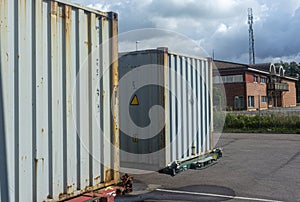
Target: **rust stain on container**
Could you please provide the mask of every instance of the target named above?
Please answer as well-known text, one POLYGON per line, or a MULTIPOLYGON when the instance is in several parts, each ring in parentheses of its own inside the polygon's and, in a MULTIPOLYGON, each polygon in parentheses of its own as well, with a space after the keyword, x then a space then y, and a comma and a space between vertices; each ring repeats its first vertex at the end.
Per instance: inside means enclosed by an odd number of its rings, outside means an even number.
POLYGON ((66 19, 70 19, 71 17, 72 8, 69 6, 65 6, 65 17, 66 19))
POLYGON ((70 75, 71 73, 71 49, 72 45, 71 45, 72 27, 72 20, 71 22, 72 14, 72 8, 68 6, 66 6, 65 9, 65 14, 66 16, 65 23, 66 21, 65 26, 66 48, 66 67, 67 75, 70 75))
POLYGON ((120 148, 119 141, 119 97, 118 86, 119 82, 118 73, 118 15, 112 12, 108 14, 112 21, 111 30, 112 35, 111 38, 112 53, 111 76, 112 77, 111 82, 111 90, 112 94, 111 97, 115 96, 114 97, 112 112, 113 111, 113 143, 115 148, 113 158, 113 164, 114 162, 113 169, 110 173, 112 174, 113 172, 113 176, 110 176, 110 179, 119 179, 119 172, 117 171, 119 167, 120 163, 119 155, 119 146, 120 148))
POLYGON ((65 6, 65 10, 66 20, 65 18, 66 25, 65 30, 66 28, 66 37, 70 37, 71 27, 71 22, 72 12, 72 8, 71 8, 67 6, 66 8, 65 6))
POLYGON ((34 159, 35 161, 35 171, 37 172, 39 165, 39 164, 43 164, 41 165, 43 170, 44 170, 44 165, 45 161, 44 158, 38 158, 40 159, 36 158, 34 159), (41 163, 38 162, 41 161, 41 163))
POLYGON ((101 180, 100 176, 98 176, 94 178, 94 184, 99 184, 101 180))
POLYGON ((59 200, 63 200, 66 196, 67 195, 63 193, 59 193, 59 197, 58 195, 59 199, 59 200))
POLYGON ((105 182, 107 182, 111 180, 111 171, 113 170, 109 169, 105 171, 105 182))
POLYGON ((58 3, 54 1, 51 1, 51 13, 50 11, 51 16, 56 18, 57 17, 58 3))
POLYGON ((73 185, 68 185, 67 188, 67 193, 70 193, 72 191, 73 185))
POLYGON ((44 78, 42 76, 40 84, 43 85, 44 83, 44 78))

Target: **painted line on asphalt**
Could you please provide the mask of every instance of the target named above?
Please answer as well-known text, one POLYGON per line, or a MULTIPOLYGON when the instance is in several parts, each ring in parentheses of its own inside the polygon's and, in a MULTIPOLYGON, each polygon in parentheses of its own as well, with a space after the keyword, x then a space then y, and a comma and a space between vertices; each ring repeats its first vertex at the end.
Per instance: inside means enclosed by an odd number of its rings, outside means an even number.
POLYGON ((255 201, 272 202, 284 202, 282 201, 275 200, 263 199, 257 198, 241 197, 237 196, 223 195, 219 194, 205 193, 192 192, 176 190, 157 189, 156 189, 157 191, 164 192, 174 193, 185 194, 195 195, 204 196, 217 197, 224 198, 235 199, 244 200, 255 201))

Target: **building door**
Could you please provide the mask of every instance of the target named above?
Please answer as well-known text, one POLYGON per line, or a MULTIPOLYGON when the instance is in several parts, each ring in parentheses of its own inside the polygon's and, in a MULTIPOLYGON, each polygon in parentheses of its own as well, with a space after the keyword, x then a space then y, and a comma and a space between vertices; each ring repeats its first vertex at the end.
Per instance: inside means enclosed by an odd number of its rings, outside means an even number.
POLYGON ((268 106, 269 108, 274 106, 274 104, 273 101, 274 103, 273 97, 274 96, 268 96, 268 106))
POLYGON ((277 97, 278 102, 276 103, 278 104, 277 107, 282 107, 282 95, 280 92, 279 95, 277 97))
POLYGON ((237 110, 243 110, 245 106, 244 105, 245 101, 244 103, 244 97, 242 96, 235 96, 234 101, 234 109, 237 110))

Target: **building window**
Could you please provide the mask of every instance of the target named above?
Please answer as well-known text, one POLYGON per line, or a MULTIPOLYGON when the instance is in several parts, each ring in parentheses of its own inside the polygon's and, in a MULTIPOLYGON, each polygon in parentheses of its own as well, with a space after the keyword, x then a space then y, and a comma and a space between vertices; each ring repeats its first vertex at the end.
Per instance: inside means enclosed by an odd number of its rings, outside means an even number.
POLYGON ((263 84, 267 83, 267 78, 265 77, 261 77, 261 82, 259 83, 265 83, 263 84))
POLYGON ((267 103, 267 96, 262 96, 261 98, 262 102, 261 100, 262 103, 267 103))
POLYGON ((234 109, 236 110, 240 110, 244 109, 244 97, 242 96, 235 96, 234 101, 234 109))
POLYGON ((223 76, 214 76, 213 79, 214 84, 229 83, 236 83, 243 82, 243 75, 227 75, 223 76))
POLYGON ((254 83, 257 83, 258 81, 258 75, 254 75, 254 83))
POLYGON ((254 107, 254 96, 248 96, 248 107, 254 107))

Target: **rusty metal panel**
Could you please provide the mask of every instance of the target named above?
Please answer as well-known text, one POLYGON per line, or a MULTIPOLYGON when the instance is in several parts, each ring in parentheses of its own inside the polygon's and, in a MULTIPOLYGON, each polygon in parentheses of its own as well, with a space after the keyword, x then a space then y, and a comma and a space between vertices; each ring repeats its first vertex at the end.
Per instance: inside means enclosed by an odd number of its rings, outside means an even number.
POLYGON ((160 169, 173 161, 188 158, 209 152, 212 148, 211 147, 212 130, 211 125, 211 67, 209 58, 200 58, 172 52, 167 50, 167 48, 160 48, 155 50, 149 50, 124 53, 120 54, 119 65, 121 114, 120 112, 121 154, 120 159, 121 167, 147 170, 160 169), (139 104, 132 106, 130 102, 133 96, 137 96, 139 104), (158 110, 153 109, 162 107, 163 114, 158 110), (163 122, 162 127, 159 123, 163 122))
POLYGON ((97 189, 115 183, 119 179, 118 174, 119 158, 117 154, 118 144, 118 106, 117 79, 110 79, 117 76, 117 39, 112 37, 116 36, 118 23, 117 14, 98 11, 62 1, 48 0, 0 0, 0 63, 3 89, 3 108, 0 112, 4 115, 6 157, 10 161, 6 162, 9 197, 9 201, 31 201, 62 200, 90 190, 97 189), (110 101, 113 96, 115 101, 110 101))
MULTIPOLYGON (((103 113, 110 113, 111 110, 110 101, 111 98, 109 97, 110 93, 110 86, 111 78, 108 76, 104 76, 103 79, 103 89, 105 89, 102 94, 103 98, 103 113)), ((111 133, 111 119, 103 119, 103 135, 104 133, 103 142, 103 146, 104 146, 103 150, 104 154, 110 153, 111 152, 109 144, 106 144, 111 141, 110 136, 106 135, 111 133)), ((102 38, 104 41, 108 39, 110 34, 110 26, 107 20, 103 18, 102 23, 104 30, 102 33, 102 38)), ((104 172, 106 175, 110 175, 111 156, 109 155, 103 155, 103 161, 107 166, 104 167, 104 172)), ((101 53, 103 58, 109 58, 109 56, 108 52, 104 51, 101 53)), ((110 60, 103 60, 103 67, 106 67, 110 64, 106 63, 110 60)), ((105 50, 110 48, 110 44, 107 43, 103 44, 105 50)), ((107 75, 107 69, 103 68, 102 73, 103 75, 107 75)))

